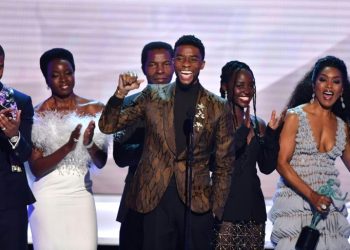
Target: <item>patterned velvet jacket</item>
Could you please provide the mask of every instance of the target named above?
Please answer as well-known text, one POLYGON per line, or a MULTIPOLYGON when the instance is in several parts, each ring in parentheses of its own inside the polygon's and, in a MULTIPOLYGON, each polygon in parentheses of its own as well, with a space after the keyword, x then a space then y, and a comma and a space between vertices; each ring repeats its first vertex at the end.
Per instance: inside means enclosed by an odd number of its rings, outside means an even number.
MULTIPOLYGON (((99 121, 99 127, 102 132, 110 134, 125 128, 140 119, 144 119, 146 132, 143 153, 131 185, 130 191, 127 195, 127 207, 142 213, 150 212, 157 206, 167 187, 173 174, 175 175, 179 196, 185 203, 185 186, 186 150, 176 155, 174 120, 174 106, 175 82, 166 86, 148 85, 131 105, 122 109, 122 100, 112 96, 106 106, 99 121)), ((197 102, 196 111, 193 123, 194 143, 194 153, 192 183, 192 200, 191 207, 192 211, 199 213, 207 212, 211 209, 220 220, 229 191, 234 159, 234 145, 232 108, 227 102, 200 86, 197 102), (215 153, 215 171, 210 177, 209 164, 210 154, 215 153)))

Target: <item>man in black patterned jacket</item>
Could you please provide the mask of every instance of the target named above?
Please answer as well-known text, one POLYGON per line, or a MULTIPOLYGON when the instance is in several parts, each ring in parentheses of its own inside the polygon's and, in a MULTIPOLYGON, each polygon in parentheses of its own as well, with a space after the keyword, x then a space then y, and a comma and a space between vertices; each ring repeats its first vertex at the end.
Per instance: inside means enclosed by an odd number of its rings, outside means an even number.
MULTIPOLYGON (((116 133, 114 137, 113 156, 116 163, 119 167, 129 167, 127 176, 125 180, 125 185, 118 213, 117 217, 117 221, 121 222, 119 244, 121 250, 131 250, 142 249, 143 225, 143 215, 127 208, 125 204, 125 197, 141 156, 144 144, 144 135, 145 131, 143 122, 141 121, 123 131, 116 133)), ((174 72, 174 69, 172 60, 174 52, 170 44, 162 42, 150 42, 144 46, 141 56, 141 64, 142 70, 146 77, 149 84, 166 84, 170 83, 174 72)), ((137 93, 125 98, 123 105, 130 105, 139 94, 137 93)))

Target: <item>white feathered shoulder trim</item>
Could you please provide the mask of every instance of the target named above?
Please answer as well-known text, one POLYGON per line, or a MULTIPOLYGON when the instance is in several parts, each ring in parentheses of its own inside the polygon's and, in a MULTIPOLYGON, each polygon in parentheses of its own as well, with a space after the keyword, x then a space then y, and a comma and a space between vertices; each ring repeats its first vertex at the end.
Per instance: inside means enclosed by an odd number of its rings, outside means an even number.
POLYGON ((97 124, 101 113, 99 113, 94 116, 82 116, 72 113, 63 114, 55 111, 47 111, 39 114, 37 112, 34 116, 34 122, 32 130, 32 139, 34 146, 42 150, 44 155, 45 156, 50 155, 66 143, 67 143, 72 132, 78 124, 82 125, 80 137, 75 149, 66 156, 57 166, 58 170, 62 172, 74 174, 84 174, 86 173, 91 162, 91 158, 87 150, 82 143, 84 132, 91 120, 95 121, 96 125, 93 138, 94 143, 100 148, 106 151, 111 137, 104 134, 99 130, 97 124))

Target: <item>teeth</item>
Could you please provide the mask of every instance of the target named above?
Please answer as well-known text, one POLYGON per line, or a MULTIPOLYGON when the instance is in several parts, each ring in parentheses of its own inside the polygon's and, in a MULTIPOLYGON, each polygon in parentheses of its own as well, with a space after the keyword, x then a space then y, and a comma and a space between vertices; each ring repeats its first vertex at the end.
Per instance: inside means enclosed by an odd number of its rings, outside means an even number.
POLYGON ((334 93, 330 91, 325 91, 324 94, 329 95, 333 95, 334 93))
POLYGON ((248 101, 249 99, 249 97, 240 97, 240 99, 244 101, 248 101))
POLYGON ((182 74, 192 74, 192 72, 190 71, 181 71, 182 74))

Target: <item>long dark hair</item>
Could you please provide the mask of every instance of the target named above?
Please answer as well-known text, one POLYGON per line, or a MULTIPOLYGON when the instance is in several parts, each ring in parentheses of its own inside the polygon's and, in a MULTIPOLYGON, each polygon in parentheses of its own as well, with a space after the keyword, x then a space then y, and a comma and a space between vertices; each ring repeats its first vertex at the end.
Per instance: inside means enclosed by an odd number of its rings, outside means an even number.
POLYGON ((317 61, 312 69, 299 81, 294 90, 287 104, 287 108, 292 108, 309 102, 312 98, 314 86, 317 78, 321 71, 326 67, 333 67, 337 69, 341 72, 343 87, 343 93, 342 95, 345 108, 343 108, 341 103, 340 98, 336 101, 331 110, 335 115, 339 117, 347 123, 350 124, 350 85, 348 77, 347 68, 344 61, 334 56, 328 56, 321 58, 317 61))

